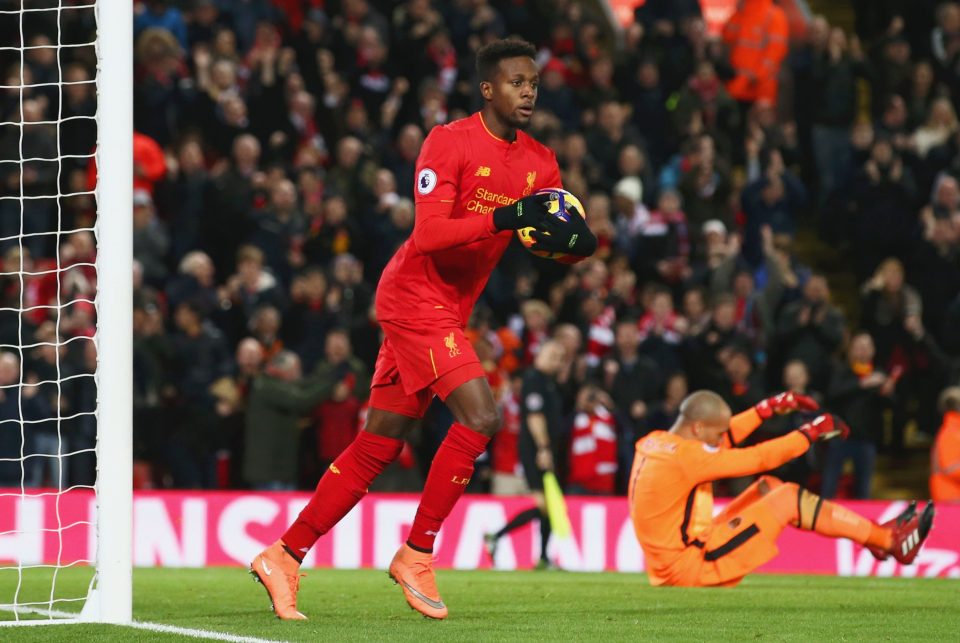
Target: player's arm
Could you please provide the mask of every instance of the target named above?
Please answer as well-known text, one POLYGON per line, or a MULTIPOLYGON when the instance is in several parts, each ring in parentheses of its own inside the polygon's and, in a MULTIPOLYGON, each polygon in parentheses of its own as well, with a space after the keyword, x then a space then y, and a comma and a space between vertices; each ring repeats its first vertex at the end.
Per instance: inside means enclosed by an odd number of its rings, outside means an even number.
POLYGON ((819 408, 817 402, 810 397, 791 392, 784 392, 764 400, 748 410, 734 416, 731 420, 729 430, 724 436, 724 447, 733 447, 739 445, 760 426, 764 420, 768 419, 775 415, 781 415, 799 411, 813 411, 819 408))
POLYGON ((777 467, 808 451, 810 442, 795 430, 787 435, 753 446, 739 449, 726 449, 710 446, 705 443, 684 445, 686 451, 681 454, 682 463, 687 474, 697 483, 760 473, 777 467))
POLYGON ((690 442, 682 446, 681 461, 686 473, 697 483, 760 473, 775 468, 806 452, 813 443, 839 437, 844 440, 849 433, 848 427, 840 420, 830 415, 821 415, 812 421, 781 437, 753 446, 740 449, 724 449, 701 443, 690 442))
POLYGON ((532 413, 527 416, 527 426, 537 448, 537 464, 545 470, 552 470, 552 453, 546 417, 543 413, 532 413))
POLYGON ((548 200, 548 195, 531 195, 512 204, 495 209, 490 215, 457 219, 450 219, 453 208, 453 201, 418 203, 416 209, 413 241, 419 251, 424 254, 457 247, 489 238, 501 231, 541 226, 546 215, 545 205, 548 200))
POLYGON ((492 237, 502 230, 536 226, 546 215, 546 196, 534 195, 495 209, 489 215, 452 219, 451 217, 465 167, 462 157, 464 147, 446 127, 435 127, 427 137, 417 161, 415 221, 412 237, 413 243, 420 252, 426 254, 457 247, 492 237))
POLYGON ((276 378, 261 377, 254 380, 254 385, 263 395, 270 405, 278 409, 295 413, 306 413, 314 406, 329 398, 337 381, 328 374, 319 375, 297 382, 287 382, 276 378))
POLYGON ((545 394, 540 382, 536 378, 525 377, 521 389, 521 408, 527 429, 537 449, 536 458, 537 466, 544 471, 551 471, 553 467, 553 461, 549 428, 546 415, 543 411, 545 402, 545 394))

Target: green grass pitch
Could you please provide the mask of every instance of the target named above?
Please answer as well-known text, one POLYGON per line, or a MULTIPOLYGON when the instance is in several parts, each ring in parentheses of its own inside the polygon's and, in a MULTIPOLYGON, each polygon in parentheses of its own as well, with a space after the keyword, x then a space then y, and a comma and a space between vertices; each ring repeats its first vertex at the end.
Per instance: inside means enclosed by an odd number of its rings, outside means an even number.
MULTIPOLYGON (((552 641, 672 639, 677 640, 866 640, 957 640, 960 609, 960 580, 843 578, 820 576, 752 576, 736 589, 651 588, 643 575, 545 572, 438 571, 438 580, 451 614, 445 622, 428 621, 407 607, 400 592, 382 571, 310 570, 301 587, 300 609, 311 618, 306 622, 280 622, 273 617, 265 592, 240 568, 136 569, 134 576, 134 616, 136 620, 257 638, 286 641, 357 640, 422 641, 475 641, 530 640, 552 641)), ((183 636, 104 625, 64 625, 37 627, 0 628, 0 641, 187 641, 183 636)), ((58 573, 58 595, 82 595, 89 580, 89 569, 67 569, 58 573)), ((50 592, 49 572, 34 572, 26 577, 20 600, 47 600, 50 592)), ((10 602, 17 575, 0 569, 0 603, 10 602)), ((0 611, 0 621, 13 615, 0 611)))

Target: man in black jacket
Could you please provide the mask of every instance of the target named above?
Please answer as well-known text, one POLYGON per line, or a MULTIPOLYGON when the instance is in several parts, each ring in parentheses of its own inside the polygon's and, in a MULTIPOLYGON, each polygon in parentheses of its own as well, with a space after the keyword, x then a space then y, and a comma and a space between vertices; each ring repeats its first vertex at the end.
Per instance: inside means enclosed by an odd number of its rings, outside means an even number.
POLYGON ((854 462, 855 480, 854 497, 862 499, 870 498, 877 446, 882 437, 884 408, 888 406, 896 384, 896 378, 876 368, 874 364, 875 349, 872 337, 867 333, 860 332, 851 339, 846 361, 836 366, 830 384, 827 397, 832 411, 847 421, 851 431, 848 440, 844 441, 842 446, 828 445, 826 454, 821 491, 822 498, 835 498, 845 461, 850 458, 854 462))

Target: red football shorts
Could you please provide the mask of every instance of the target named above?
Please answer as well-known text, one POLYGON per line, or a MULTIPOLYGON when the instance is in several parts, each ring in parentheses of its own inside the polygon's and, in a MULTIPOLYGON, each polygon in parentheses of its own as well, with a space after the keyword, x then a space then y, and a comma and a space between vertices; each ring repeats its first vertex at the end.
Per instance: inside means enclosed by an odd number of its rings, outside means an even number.
POLYGON ((377 359, 371 385, 370 407, 416 418, 422 418, 435 394, 443 400, 454 390, 469 380, 486 376, 471 345, 460 328, 442 327, 431 327, 428 322, 382 321, 381 325, 385 335, 377 359))

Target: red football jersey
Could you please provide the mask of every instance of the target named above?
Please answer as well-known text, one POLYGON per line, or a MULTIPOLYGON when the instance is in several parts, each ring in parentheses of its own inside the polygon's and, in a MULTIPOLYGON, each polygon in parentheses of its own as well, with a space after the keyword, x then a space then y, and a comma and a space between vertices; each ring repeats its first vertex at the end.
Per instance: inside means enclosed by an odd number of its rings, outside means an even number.
POLYGON ((568 483, 577 485, 592 492, 610 494, 614 493, 617 468, 617 438, 615 421, 611 413, 603 407, 597 407, 593 413, 579 412, 575 416, 573 430, 571 438, 568 483))
POLYGON ((491 454, 491 464, 493 472, 515 475, 522 475, 522 470, 519 459, 518 450, 518 439, 521 423, 519 402, 515 393, 511 392, 504 396, 501 407, 503 418, 503 424, 501 430, 497 432, 492 441, 491 454))
POLYGON ((377 290, 376 311, 379 320, 423 320, 433 323, 465 327, 475 303, 511 238, 514 231, 496 231, 490 215, 495 208, 509 204, 540 189, 561 186, 559 170, 554 152, 520 130, 512 143, 494 136, 487 128, 479 112, 467 118, 434 128, 427 137, 417 161, 416 184, 416 216, 414 232, 397 251, 384 270, 377 290))

